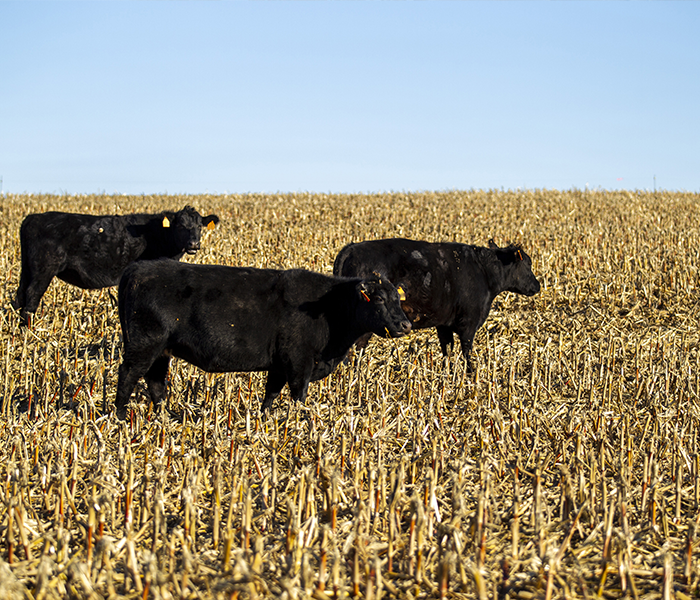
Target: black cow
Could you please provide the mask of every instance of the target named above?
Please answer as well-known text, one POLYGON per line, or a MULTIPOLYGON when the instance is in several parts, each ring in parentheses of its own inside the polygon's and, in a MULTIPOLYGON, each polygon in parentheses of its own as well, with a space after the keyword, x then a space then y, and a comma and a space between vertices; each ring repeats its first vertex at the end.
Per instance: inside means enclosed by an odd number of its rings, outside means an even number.
MULTIPOLYGON (((500 248, 490 239, 488 248, 458 243, 434 243, 397 238, 361 242, 345 246, 336 257, 333 270, 335 275, 362 277, 374 272, 392 281, 402 294, 402 307, 412 324, 413 329, 436 327, 443 355, 447 355, 453 344, 453 332, 459 336, 463 354, 471 371, 470 354, 475 333, 484 322, 497 295, 505 291, 531 296, 539 292, 540 284, 532 272, 530 258, 518 244, 500 248)), ((365 346, 371 334, 360 341, 359 346, 365 346)))
POLYGON ((202 217, 194 208, 188 206, 177 212, 166 211, 156 214, 141 214, 100 216, 59 212, 50 212, 28 215, 22 223, 20 233, 22 268, 19 285, 13 307, 20 310, 20 316, 24 325, 29 323, 29 313, 34 313, 54 276, 83 289, 96 289, 117 285, 126 267, 134 261, 167 257, 180 259, 184 253, 194 254, 200 247, 202 225, 213 229, 220 219, 215 215, 202 217))
POLYGON ((211 265, 197 265, 160 260, 135 263, 127 268, 119 286, 119 311, 124 343, 123 361, 120 366, 116 399, 117 416, 124 419, 128 401, 139 378, 145 377, 151 399, 156 407, 165 396, 165 383, 171 355, 183 359, 208 372, 269 371, 261 410, 269 410, 286 382, 295 401, 304 402, 309 382, 328 376, 359 337, 368 332, 395 337, 406 334, 412 327, 401 309, 398 291, 386 278, 339 278, 303 270, 286 271, 211 265))

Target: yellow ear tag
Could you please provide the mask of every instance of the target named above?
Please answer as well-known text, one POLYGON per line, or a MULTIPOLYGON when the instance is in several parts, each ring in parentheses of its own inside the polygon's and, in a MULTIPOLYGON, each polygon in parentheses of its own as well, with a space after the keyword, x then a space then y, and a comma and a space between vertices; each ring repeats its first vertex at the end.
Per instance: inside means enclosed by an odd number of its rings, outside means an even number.
POLYGON ((367 302, 370 302, 370 299, 368 295, 362 290, 361 293, 363 297, 364 297, 367 302))
POLYGON ((398 287, 397 290, 399 297, 400 301, 406 301, 406 296, 405 292, 402 287, 398 287))
POLYGON ((216 226, 214 222, 214 221, 210 221, 207 225, 207 229, 209 230, 213 230, 217 227, 216 226))
POLYGON ((170 222, 166 215, 164 217, 162 222, 162 226, 165 228, 169 228, 170 226, 170 222))

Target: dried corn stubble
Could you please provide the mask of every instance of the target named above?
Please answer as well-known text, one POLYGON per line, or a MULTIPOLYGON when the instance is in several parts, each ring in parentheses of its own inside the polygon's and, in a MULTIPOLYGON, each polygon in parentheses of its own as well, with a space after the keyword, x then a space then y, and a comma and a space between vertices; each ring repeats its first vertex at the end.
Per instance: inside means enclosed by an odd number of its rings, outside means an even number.
POLYGON ((697 518, 700 501, 700 456, 697 450, 700 380, 697 310, 700 218, 697 195, 676 193, 531 191, 485 191, 375 195, 195 196, 5 196, 0 218, 0 270, 5 280, 2 287, 0 460, 4 511, 0 521, 1 594, 58 599, 70 593, 81 596, 184 597, 199 593, 222 597, 461 597, 591 597, 638 597, 658 592, 694 595, 698 588, 697 518), (101 414, 114 398, 121 343, 113 289, 87 293, 55 280, 41 302, 33 331, 21 330, 9 305, 19 277, 18 227, 25 213, 55 209, 99 213, 161 210, 189 203, 222 216, 221 227, 204 238, 201 252, 186 261, 287 268, 300 266, 329 273, 336 252, 349 241, 394 236, 476 243, 522 241, 544 289, 532 299, 503 294, 475 340, 476 374, 468 374, 458 353, 444 364, 433 331, 416 332, 404 340, 375 340, 347 366, 311 386, 306 406, 291 406, 286 391, 273 417, 257 417, 265 382, 262 374, 207 375, 180 360, 172 364, 167 412, 151 412, 139 390, 140 405, 125 425, 101 414))

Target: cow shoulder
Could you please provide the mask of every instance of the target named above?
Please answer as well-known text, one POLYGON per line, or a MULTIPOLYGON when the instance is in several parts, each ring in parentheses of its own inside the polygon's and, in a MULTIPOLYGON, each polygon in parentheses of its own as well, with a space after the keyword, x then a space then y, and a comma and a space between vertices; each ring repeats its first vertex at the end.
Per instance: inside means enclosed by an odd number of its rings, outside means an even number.
POLYGON ((291 306, 299 306, 304 303, 317 301, 329 292, 332 287, 332 278, 322 274, 302 269, 292 269, 278 272, 276 286, 284 301, 291 306))

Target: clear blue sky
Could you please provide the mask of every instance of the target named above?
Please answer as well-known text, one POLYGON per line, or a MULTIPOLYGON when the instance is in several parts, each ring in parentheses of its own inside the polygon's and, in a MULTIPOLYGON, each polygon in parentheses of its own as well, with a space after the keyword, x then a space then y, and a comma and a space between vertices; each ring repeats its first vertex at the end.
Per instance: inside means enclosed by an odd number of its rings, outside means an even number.
POLYGON ((653 188, 683 190, 700 191, 700 2, 0 2, 0 174, 5 192, 130 193, 271 192, 280 191, 355 192, 499 188, 653 188))

